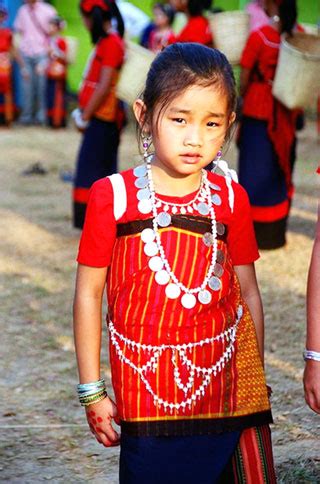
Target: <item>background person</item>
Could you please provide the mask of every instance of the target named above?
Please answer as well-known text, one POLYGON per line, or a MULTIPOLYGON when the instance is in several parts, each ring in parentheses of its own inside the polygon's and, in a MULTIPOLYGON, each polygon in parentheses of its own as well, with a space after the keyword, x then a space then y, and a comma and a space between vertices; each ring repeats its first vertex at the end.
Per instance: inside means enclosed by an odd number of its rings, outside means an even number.
POLYGON ((21 115, 19 120, 21 124, 29 125, 32 124, 39 124, 44 125, 46 122, 46 82, 47 78, 46 73, 48 61, 49 31, 49 22, 57 13, 53 6, 39 0, 25 0, 25 4, 19 8, 14 24, 14 30, 20 34, 19 49, 27 71, 27 76, 22 77, 22 98, 23 102, 21 115))
POLYGON ((140 42, 141 45, 156 53, 160 51, 166 46, 174 41, 174 33, 172 29, 172 24, 174 20, 174 11, 170 5, 166 4, 156 3, 153 7, 153 21, 147 26, 142 35, 140 42))
POLYGON ((49 56, 47 72, 47 122, 49 126, 56 128, 65 127, 67 122, 66 90, 67 68, 67 42, 60 34, 66 24, 60 16, 54 16, 49 22, 49 56))
POLYGON ((187 23, 176 37, 175 42, 196 42, 211 47, 213 46, 213 38, 208 19, 204 16, 204 11, 210 8, 212 0, 170 0, 170 5, 178 12, 186 13, 187 19, 187 23))
POLYGON ((297 12, 295 0, 266 0, 265 7, 270 20, 268 24, 251 33, 243 52, 241 61, 240 92, 243 97, 243 103, 238 142, 239 152, 239 180, 248 192, 252 210, 255 230, 259 248, 264 249, 274 249, 283 246, 286 242, 286 234, 287 222, 293 192, 292 173, 295 157, 295 137, 298 112, 287 108, 272 96, 272 82, 274 78, 278 60, 281 34, 286 33, 291 34, 296 22, 297 12))
POLYGON ((82 228, 84 221, 90 187, 97 179, 107 176, 117 171, 117 155, 120 138, 121 108, 116 95, 116 86, 119 76, 119 72, 124 60, 124 44, 120 36, 111 29, 112 19, 116 16, 117 24, 121 24, 121 18, 118 9, 114 10, 115 5, 112 1, 96 0, 81 0, 80 9, 84 23, 90 34, 94 47, 84 74, 79 94, 79 109, 74 112, 74 119, 78 128, 83 131, 83 137, 78 156, 74 182, 73 199, 73 222, 75 227, 82 228))
MULTIPOLYGON (((305 368, 303 382, 304 382, 305 398, 307 403, 312 410, 320 414, 320 203, 318 209, 318 217, 316 229, 316 233, 309 270, 307 290, 307 328, 306 349, 304 353, 305 363, 305 368)), ((317 173, 320 174, 320 166, 317 173)))

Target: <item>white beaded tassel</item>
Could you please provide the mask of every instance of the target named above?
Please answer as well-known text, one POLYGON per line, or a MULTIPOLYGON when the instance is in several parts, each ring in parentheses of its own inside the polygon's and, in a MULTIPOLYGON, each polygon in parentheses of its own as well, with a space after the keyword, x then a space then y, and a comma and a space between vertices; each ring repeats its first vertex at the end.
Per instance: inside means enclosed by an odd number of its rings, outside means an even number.
POLYGON ((232 356, 235 349, 235 345, 237 329, 242 317, 243 311, 242 306, 239 306, 235 323, 219 335, 192 343, 188 343, 173 345, 169 344, 155 345, 146 345, 129 339, 117 331, 110 320, 108 326, 110 334, 110 339, 121 362, 128 365, 137 373, 144 384, 147 390, 153 397, 154 404, 170 412, 182 410, 185 411, 187 406, 190 408, 205 395, 205 390, 210 383, 213 377, 220 373, 232 356), (160 358, 165 351, 171 351, 171 359, 173 366, 173 378, 176 385, 182 391, 186 397, 178 402, 170 402, 160 397, 153 389, 148 379, 148 373, 156 371, 160 363, 160 358), (196 348, 219 341, 222 342, 228 342, 228 344, 220 357, 216 362, 209 367, 200 366, 195 364, 192 358, 187 356, 186 351, 192 352, 196 348), (124 355, 124 353, 120 346, 120 342, 129 349, 146 352, 149 354, 150 358, 143 366, 139 367, 130 359, 124 355), (189 373, 187 383, 183 384, 181 379, 180 372, 178 365, 178 359, 181 366, 185 366, 189 373), (201 382, 193 392, 192 391, 196 374, 202 378, 201 382))

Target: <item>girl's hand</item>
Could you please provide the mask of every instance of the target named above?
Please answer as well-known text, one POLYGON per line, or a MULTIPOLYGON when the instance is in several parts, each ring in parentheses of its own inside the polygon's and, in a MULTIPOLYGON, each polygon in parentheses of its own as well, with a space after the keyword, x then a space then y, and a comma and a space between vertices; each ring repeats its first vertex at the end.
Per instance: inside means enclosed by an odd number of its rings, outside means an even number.
POLYGON ((117 422, 117 408, 114 402, 108 397, 107 397, 100 401, 86 407, 86 414, 88 423, 93 434, 96 438, 98 442, 102 444, 106 447, 117 446, 120 442, 120 436, 114 429, 112 425, 112 418, 117 422))
POLYGON ((320 362, 312 360, 306 360, 303 382, 304 382, 305 399, 310 408, 315 412, 320 414, 320 362))

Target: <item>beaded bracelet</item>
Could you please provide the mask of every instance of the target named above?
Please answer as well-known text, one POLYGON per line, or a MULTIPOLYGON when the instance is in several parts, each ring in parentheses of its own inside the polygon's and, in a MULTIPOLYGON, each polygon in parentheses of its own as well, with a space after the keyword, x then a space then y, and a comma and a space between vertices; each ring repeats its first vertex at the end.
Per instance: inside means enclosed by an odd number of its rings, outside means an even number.
POLYGON ((87 406, 102 400, 107 397, 107 393, 104 379, 99 380, 94 382, 79 384, 77 386, 77 390, 80 404, 83 406, 87 406))
POLYGON ((312 360, 320 362, 320 352, 313 351, 305 349, 303 352, 303 357, 305 361, 308 360, 312 360))

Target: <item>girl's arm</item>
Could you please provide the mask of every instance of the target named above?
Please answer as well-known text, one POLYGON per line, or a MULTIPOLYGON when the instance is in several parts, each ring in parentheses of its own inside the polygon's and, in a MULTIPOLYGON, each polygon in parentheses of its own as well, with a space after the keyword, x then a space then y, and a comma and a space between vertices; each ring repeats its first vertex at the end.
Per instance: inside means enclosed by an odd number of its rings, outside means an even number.
MULTIPOLYGON (((316 237, 314 243, 309 271, 307 289, 307 328, 306 349, 320 353, 320 205, 318 211, 318 219, 316 231, 316 237)), ((320 362, 313 360, 306 360, 304 378, 305 399, 310 408, 320 414, 320 362)))
POLYGON ((21 74, 24 79, 27 79, 28 77, 28 72, 25 65, 23 58, 20 53, 18 49, 13 45, 12 45, 10 53, 12 58, 17 62, 20 68, 21 74))
MULTIPOLYGON (((88 383, 96 381, 100 379, 101 324, 102 301, 106 278, 107 268, 98 268, 90 267, 79 264, 77 273, 74 303, 74 335, 79 375, 80 383, 88 383)), ((87 418, 91 429, 95 435, 98 441, 106 446, 117 445, 119 438, 118 434, 114 430, 111 424, 111 419, 116 416, 116 407, 108 397, 101 401, 86 407, 87 418)))
POLYGON ((113 74, 115 69, 106 65, 105 67, 102 67, 99 81, 96 88, 89 101, 82 114, 82 119, 88 122, 108 94, 111 86, 113 74))
POLYGON ((264 319, 262 303, 260 293, 257 282, 254 264, 250 264, 246 265, 233 266, 240 282, 242 296, 248 307, 255 325, 258 343, 259 351, 262 363, 264 365, 264 319))

